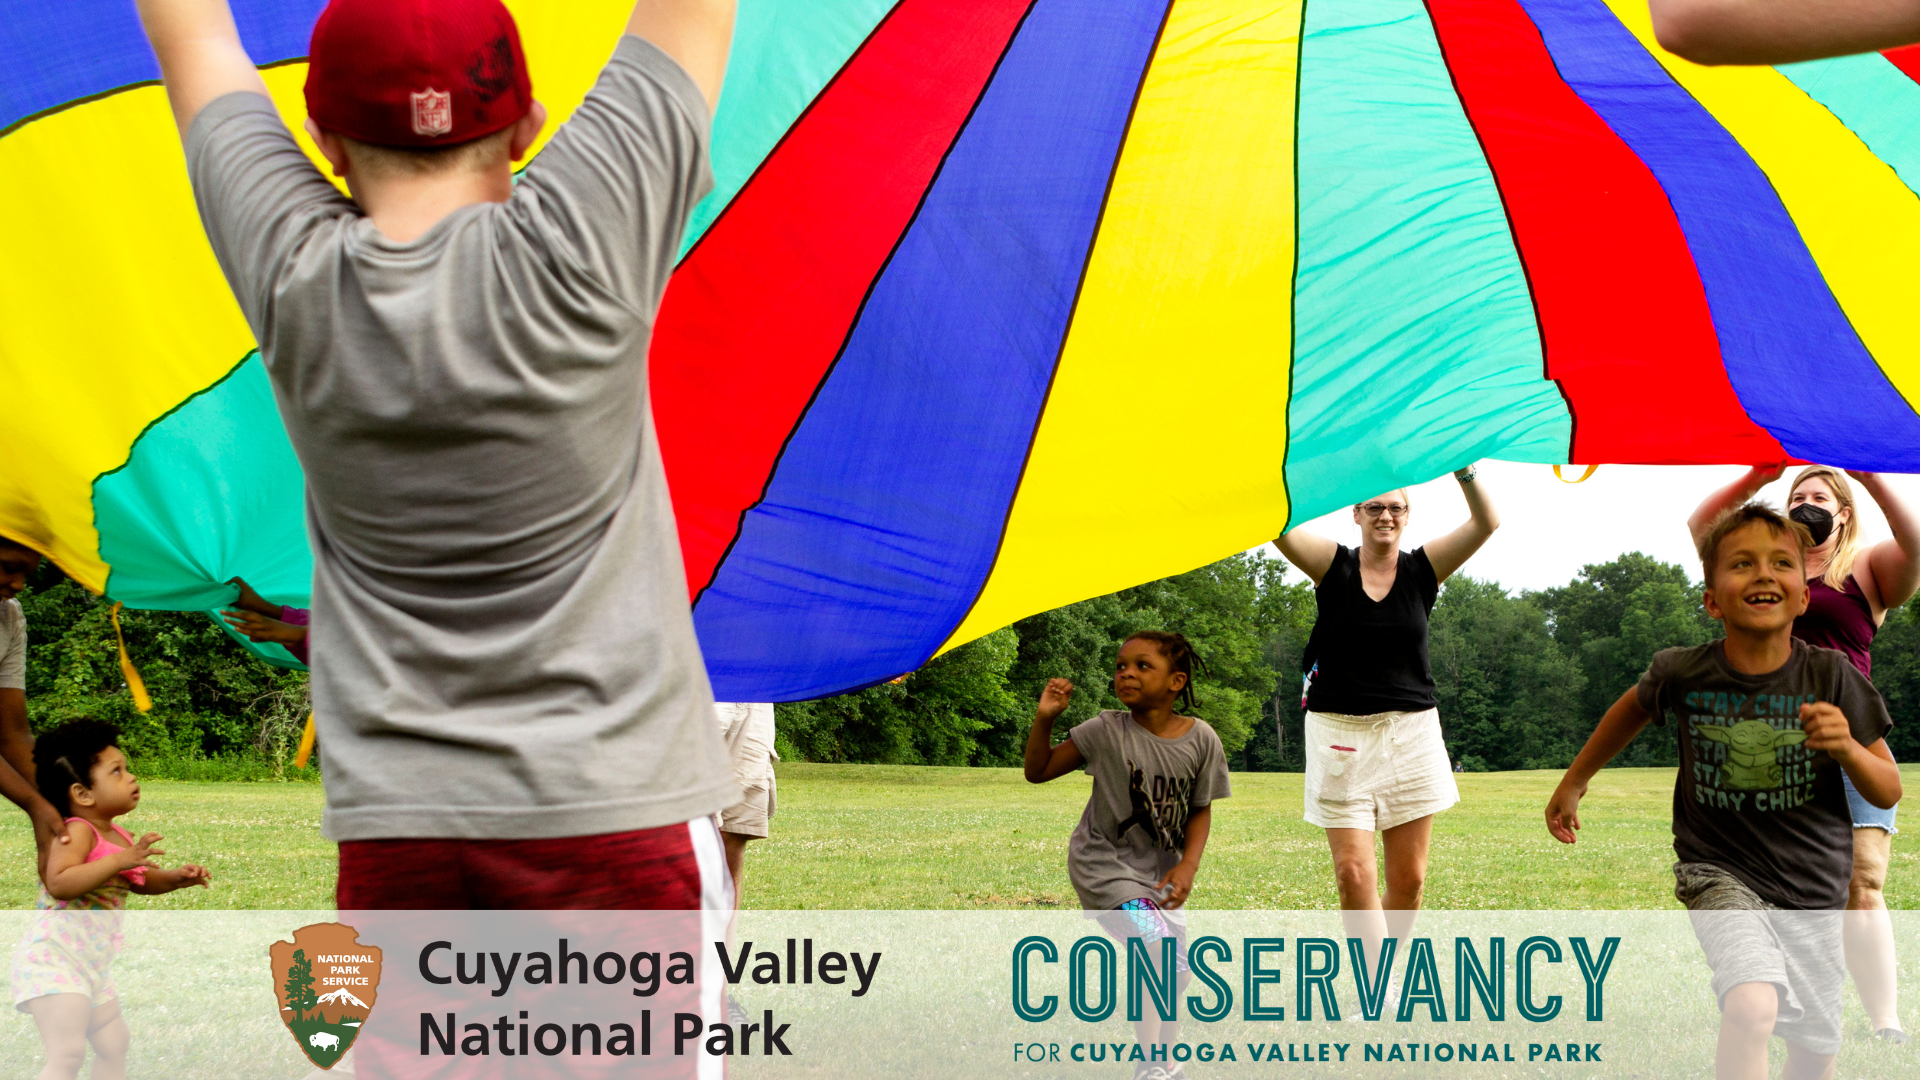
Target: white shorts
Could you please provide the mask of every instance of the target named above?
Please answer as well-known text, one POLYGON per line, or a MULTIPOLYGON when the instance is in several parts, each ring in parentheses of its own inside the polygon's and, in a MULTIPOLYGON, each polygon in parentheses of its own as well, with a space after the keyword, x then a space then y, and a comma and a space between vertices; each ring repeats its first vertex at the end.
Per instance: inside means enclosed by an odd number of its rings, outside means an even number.
POLYGON ((1303 721, 1306 748, 1305 821, 1323 828, 1345 828, 1382 831, 1449 808, 1460 800, 1435 708, 1417 712, 1389 712, 1365 716, 1307 712, 1303 721))
POLYGON ((770 703, 736 703, 718 702, 716 706, 721 735, 729 750, 736 781, 744 792, 743 800, 717 815, 720 832, 762 838, 769 836, 769 822, 776 809, 776 785, 773 764, 778 758, 774 745, 774 706, 770 703))

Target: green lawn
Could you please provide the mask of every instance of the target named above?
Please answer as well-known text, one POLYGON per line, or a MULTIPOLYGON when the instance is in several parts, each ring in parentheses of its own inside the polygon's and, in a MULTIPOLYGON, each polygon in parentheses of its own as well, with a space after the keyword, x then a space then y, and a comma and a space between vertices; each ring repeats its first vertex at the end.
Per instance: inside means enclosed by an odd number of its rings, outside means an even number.
MULTIPOLYGON (((1028 786, 1015 770, 797 764, 779 765, 779 804, 772 837, 749 848, 748 908, 888 909, 1056 906, 1075 902, 1065 871, 1065 844, 1085 803, 1090 780, 1079 773, 1040 787, 1028 786)), ((1530 772, 1461 775, 1462 803, 1437 819, 1426 906, 1437 909, 1672 908, 1669 818, 1673 770, 1610 770, 1602 774, 1582 808, 1585 827, 1579 845, 1565 848, 1546 835, 1540 812, 1559 774, 1530 772)), ((330 908, 334 869, 333 847, 318 835, 322 796, 317 784, 148 782, 141 811, 126 823, 131 829, 163 832, 168 861, 197 861, 210 867, 215 887, 132 901, 137 908, 330 908)), ((1234 774, 1234 797, 1221 804, 1192 903, 1202 908, 1324 909, 1336 904, 1323 835, 1301 820, 1301 777, 1297 774, 1234 774)), ((0 815, 0 908, 31 907, 35 893, 30 836, 22 815, 0 815)), ((1896 839, 1887 899, 1893 908, 1920 908, 1920 856, 1904 836, 1896 839)), ((1910 790, 1920 790, 1920 764, 1901 770, 1910 790)))

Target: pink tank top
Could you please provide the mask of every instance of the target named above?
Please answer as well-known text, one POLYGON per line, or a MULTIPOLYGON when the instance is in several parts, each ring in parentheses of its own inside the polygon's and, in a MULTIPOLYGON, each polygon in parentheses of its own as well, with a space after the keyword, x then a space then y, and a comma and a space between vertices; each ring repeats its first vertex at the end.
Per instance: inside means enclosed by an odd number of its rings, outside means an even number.
POLYGON ((1792 634, 1810 644, 1840 651, 1865 675, 1871 677, 1871 644, 1877 631, 1869 602, 1856 579, 1849 575, 1842 590, 1835 590, 1819 577, 1809 582, 1809 608, 1794 621, 1792 634))
MULTIPOLYGON (((112 823, 111 828, 123 839, 123 843, 115 845, 109 842, 105 836, 96 832, 96 842, 85 858, 84 862, 92 862, 116 853, 134 845, 134 840, 128 832, 117 823, 112 823)), ((136 885, 145 885, 146 881, 145 867, 135 867, 124 871, 120 874, 136 885)), ((91 823, 77 817, 70 817, 65 820, 69 823, 79 822, 88 824, 92 827, 91 823)))

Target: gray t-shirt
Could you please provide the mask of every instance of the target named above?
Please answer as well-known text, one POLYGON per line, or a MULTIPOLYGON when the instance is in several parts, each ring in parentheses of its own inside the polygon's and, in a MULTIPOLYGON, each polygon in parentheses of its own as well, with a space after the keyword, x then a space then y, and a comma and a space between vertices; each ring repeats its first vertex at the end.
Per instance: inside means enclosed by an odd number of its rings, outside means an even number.
POLYGON ((25 689, 25 665, 27 645, 27 629, 22 609, 17 599, 9 599, 0 603, 0 689, 25 689))
POLYGON ((718 811, 740 799, 716 727, 650 410, 646 361, 652 323, 689 210, 711 185, 705 146, 710 116, 697 86, 668 56, 640 38, 624 37, 590 95, 523 173, 509 202, 464 206, 409 243, 388 239, 312 167, 264 96, 235 92, 210 103, 193 123, 185 151, 207 236, 260 345, 286 428, 306 473, 308 529, 315 562, 311 630, 312 690, 328 785, 323 834, 338 841, 401 837, 530 838, 594 834, 668 825, 718 811))
POLYGON ((1183 857, 1189 814, 1231 794, 1228 767, 1218 734, 1204 721, 1198 719, 1184 735, 1169 739, 1155 736, 1135 722, 1128 711, 1108 710, 1072 729, 1069 736, 1085 760, 1085 769, 1093 778, 1092 795, 1069 844, 1068 870, 1084 911, 1107 911, 1135 898, 1165 899, 1157 884, 1183 857))
POLYGON ((1674 850, 1680 863, 1710 863, 1734 875, 1767 902, 1785 909, 1838 909, 1846 906, 1853 861, 1852 825, 1839 764, 1826 752, 1807 749, 1799 713, 1801 704, 1828 701, 1843 711, 1855 739, 1866 747, 1884 738, 1892 723, 1881 695, 1842 653, 1793 640, 1789 661, 1776 671, 1755 675, 1739 672, 1726 661, 1722 641, 1658 652, 1636 689, 1638 703, 1660 724, 1670 713, 1678 718, 1680 762, 1673 803, 1674 850))

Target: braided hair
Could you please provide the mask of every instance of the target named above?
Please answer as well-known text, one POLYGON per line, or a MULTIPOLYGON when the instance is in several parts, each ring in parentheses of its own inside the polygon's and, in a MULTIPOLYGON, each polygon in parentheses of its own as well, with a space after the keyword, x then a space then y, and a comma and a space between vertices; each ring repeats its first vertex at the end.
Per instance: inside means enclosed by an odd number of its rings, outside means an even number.
POLYGON ((1168 659, 1172 670, 1187 675, 1187 681, 1178 699, 1182 707, 1191 715, 1197 709, 1197 700, 1194 694, 1195 668, 1197 664, 1203 673, 1207 670, 1204 660, 1200 657, 1191 642, 1181 633, 1172 631, 1142 630, 1131 634, 1121 642, 1140 640, 1153 642, 1168 659))
POLYGON ((37 789, 64 819, 73 815, 69 789, 74 783, 91 790, 91 770, 105 749, 118 745, 119 730, 112 725, 95 719, 78 719, 66 723, 38 737, 32 747, 37 789))

